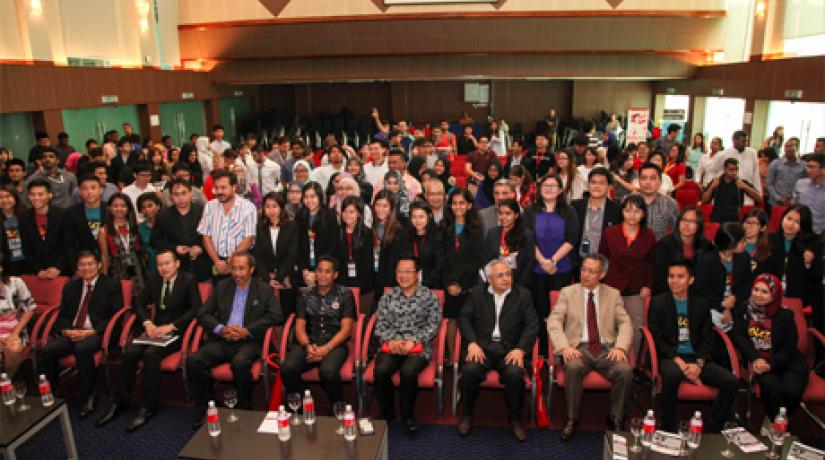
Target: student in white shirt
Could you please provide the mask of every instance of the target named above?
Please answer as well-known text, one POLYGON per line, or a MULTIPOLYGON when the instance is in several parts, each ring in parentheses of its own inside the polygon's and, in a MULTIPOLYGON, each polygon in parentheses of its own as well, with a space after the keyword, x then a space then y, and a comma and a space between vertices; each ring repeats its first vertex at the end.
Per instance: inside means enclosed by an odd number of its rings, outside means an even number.
MULTIPOLYGON (((739 162, 739 179, 747 182, 753 185, 757 192, 762 195, 763 191, 759 168, 759 164, 757 154, 754 149, 747 147, 748 141, 748 134, 742 130, 738 130, 732 135, 733 147, 726 149, 713 157, 708 170, 711 180, 721 175, 724 169, 724 163, 727 158, 736 158, 739 162)), ((753 200, 746 194, 744 204, 753 204, 753 200)))
MULTIPOLYGON (((135 210, 139 210, 137 203, 138 197, 144 193, 151 192, 157 192, 157 190, 151 182, 152 176, 151 167, 146 161, 138 161, 133 169, 134 181, 131 185, 123 188, 122 192, 129 197, 135 210)), ((138 223, 143 222, 144 218, 143 213, 137 212, 136 216, 138 223)))
POLYGON ((278 192, 282 190, 282 186, 280 181, 281 175, 281 167, 274 161, 268 158, 268 151, 259 144, 251 148, 251 155, 244 158, 247 179, 252 184, 256 184, 262 196, 270 192, 278 192))
POLYGON ((310 181, 316 182, 320 184, 322 188, 326 191, 331 176, 336 173, 340 173, 345 171, 344 160, 346 156, 342 148, 338 144, 330 146, 327 153, 329 164, 316 168, 311 172, 310 181))
POLYGON ((378 139, 374 139, 368 144, 368 149, 370 157, 370 162, 365 164, 363 169, 367 180, 374 188, 383 181, 384 176, 388 170, 388 165, 384 154, 386 149, 388 149, 384 142, 378 139))

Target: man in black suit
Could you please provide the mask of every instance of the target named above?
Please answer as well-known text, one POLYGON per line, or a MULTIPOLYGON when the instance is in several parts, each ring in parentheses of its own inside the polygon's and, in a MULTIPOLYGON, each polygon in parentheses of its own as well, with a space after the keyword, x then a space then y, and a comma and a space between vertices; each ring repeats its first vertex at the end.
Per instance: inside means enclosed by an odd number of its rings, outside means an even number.
POLYGON ((73 271, 70 267, 72 258, 71 252, 65 243, 63 227, 65 216, 65 211, 58 207, 51 205, 52 195, 50 182, 44 178, 37 178, 30 181, 27 185, 27 192, 32 208, 26 211, 21 218, 20 229, 23 251, 30 263, 30 267, 35 275, 41 278, 52 279, 60 275, 71 276, 73 271))
POLYGON ((198 234, 197 229, 203 214, 203 204, 192 203, 192 187, 191 182, 179 178, 172 181, 170 187, 173 206, 164 209, 158 214, 155 227, 152 231, 150 239, 151 246, 158 249, 168 249, 174 251, 181 260, 181 270, 192 273, 198 281, 204 281, 211 280, 211 261, 204 251, 202 237, 198 234))
POLYGON ((85 400, 80 412, 80 418, 88 416, 95 408, 96 367, 94 357, 95 353, 101 350, 104 332, 110 319, 123 305, 123 295, 120 281, 100 273, 102 266, 99 254, 83 250, 77 257, 77 278, 71 281, 64 287, 58 317, 53 329, 60 335, 45 345, 41 354, 41 364, 45 374, 54 388, 58 385, 60 372, 59 360, 70 354, 74 354, 80 379, 81 394, 85 400))
POLYGON ((520 441, 525 441, 527 433, 521 420, 525 389, 524 379, 528 360, 525 356, 531 352, 539 329, 539 325, 530 291, 523 287, 513 284, 513 275, 509 265, 495 259, 486 265, 485 270, 489 288, 478 287, 472 291, 459 316, 459 327, 463 340, 463 365, 461 370, 462 416, 457 429, 461 435, 468 435, 472 426, 473 408, 479 387, 490 370, 498 370, 505 387, 504 393, 513 434, 520 441))
POLYGON ((254 361, 259 358, 262 344, 266 331, 269 327, 283 323, 282 311, 270 286, 259 278, 253 276, 255 268, 255 259, 249 252, 243 251, 230 257, 231 278, 219 282, 209 298, 198 311, 198 320, 207 335, 207 342, 196 352, 188 357, 186 365, 195 403, 195 421, 192 427, 197 429, 205 422, 207 401, 212 398, 212 381, 211 368, 229 361, 238 393, 238 409, 251 409, 252 377, 251 369, 254 361))
POLYGON ((580 246, 574 259, 579 260, 586 255, 598 253, 602 232, 606 228, 621 222, 622 217, 619 205, 608 197, 609 188, 612 182, 612 176, 607 168, 599 166, 593 169, 588 176, 588 196, 571 202, 577 215, 579 224, 579 236, 580 246))
POLYGON ((534 181, 536 178, 536 166, 534 158, 530 156, 528 151, 524 150, 523 140, 519 139, 513 139, 511 143, 510 155, 504 167, 504 177, 509 177, 512 166, 520 165, 524 167, 530 174, 534 181))
POLYGON ((120 368, 115 399, 105 414, 97 421, 96 426, 101 427, 123 413, 128 411, 132 397, 132 392, 139 361, 143 360, 142 378, 143 386, 142 405, 129 424, 126 431, 132 432, 146 424, 156 410, 160 391, 161 360, 181 349, 183 334, 201 304, 197 280, 190 274, 179 270, 180 262, 173 251, 164 248, 156 256, 157 271, 148 277, 139 302, 132 307, 141 328, 150 339, 170 335, 178 336, 177 340, 165 346, 156 346, 133 343, 123 355, 120 368), (154 308, 154 319, 147 313, 150 305, 154 308))
POLYGON ((106 214, 106 204, 101 201, 103 190, 100 180, 93 173, 88 173, 79 179, 78 189, 81 202, 74 205, 66 210, 67 232, 73 250, 77 252, 84 251, 100 252, 98 241, 99 230, 103 226, 106 214))
POLYGON ((653 336, 659 359, 659 366, 662 382, 662 390, 660 396, 663 429, 672 432, 676 431, 677 417, 678 388, 684 378, 695 384, 704 384, 718 389, 718 394, 705 425, 706 431, 719 433, 725 421, 732 416, 738 388, 738 379, 729 371, 710 360, 714 340, 710 310, 704 299, 689 292, 694 279, 690 262, 676 259, 669 264, 668 273, 669 290, 653 298, 648 315, 648 326, 653 336))

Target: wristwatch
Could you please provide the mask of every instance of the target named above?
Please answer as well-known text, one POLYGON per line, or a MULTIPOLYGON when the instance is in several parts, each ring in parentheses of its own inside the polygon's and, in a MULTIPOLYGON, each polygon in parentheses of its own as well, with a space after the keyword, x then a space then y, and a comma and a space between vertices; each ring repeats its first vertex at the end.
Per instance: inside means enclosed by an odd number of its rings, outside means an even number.
POLYGON ((696 363, 700 369, 703 369, 703 367, 705 363, 705 359, 701 358, 700 358, 698 359, 697 359, 696 363))

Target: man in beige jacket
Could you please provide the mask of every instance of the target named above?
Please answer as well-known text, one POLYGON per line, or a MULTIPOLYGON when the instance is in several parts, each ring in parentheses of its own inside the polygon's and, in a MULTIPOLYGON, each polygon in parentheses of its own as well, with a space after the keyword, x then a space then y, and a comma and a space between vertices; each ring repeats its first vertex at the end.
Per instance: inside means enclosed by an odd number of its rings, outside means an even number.
POLYGON ((581 282, 562 289, 548 319, 548 330, 554 351, 564 359, 564 386, 567 402, 568 418, 561 432, 561 441, 566 442, 572 438, 578 425, 578 420, 583 381, 589 372, 596 371, 611 382, 611 410, 608 416, 608 428, 621 429, 625 403, 631 396, 633 376, 628 360, 628 356, 632 335, 632 327, 630 319, 624 308, 620 291, 600 282, 607 274, 608 260, 600 254, 591 254, 584 257, 581 268, 581 282))

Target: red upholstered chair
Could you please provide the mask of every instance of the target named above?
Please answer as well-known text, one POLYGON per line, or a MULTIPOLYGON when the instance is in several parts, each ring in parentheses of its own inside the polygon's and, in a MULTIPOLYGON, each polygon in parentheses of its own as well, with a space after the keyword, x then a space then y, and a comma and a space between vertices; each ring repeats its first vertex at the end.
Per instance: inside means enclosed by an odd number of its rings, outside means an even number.
MULTIPOLYGON (((552 341, 548 340, 549 376, 546 399, 548 416, 552 418, 552 394, 554 384, 561 389, 564 389, 565 376, 563 360, 554 360, 554 350, 552 345, 552 341)), ((608 391, 611 387, 611 382, 596 371, 591 371, 585 377, 582 385, 584 390, 599 391, 608 391)), ((555 305, 559 295, 559 291, 550 291, 551 312, 555 305)), ((628 361, 632 369, 635 364, 635 357, 632 349, 628 354, 628 361)))
POLYGON ((24 359, 32 358, 34 370, 36 374, 38 369, 37 358, 38 346, 42 343, 39 339, 42 334, 43 329, 47 323, 49 314, 55 310, 60 304, 62 296, 62 290, 68 282, 70 278, 63 276, 59 276, 53 279, 43 279, 33 275, 21 275, 21 278, 24 282, 29 290, 36 305, 35 312, 35 321, 30 336, 30 341, 23 352, 24 359))
POLYGON ((772 206, 770 218, 768 226, 768 232, 773 232, 780 228, 782 216, 788 207, 774 205, 776 206, 772 206))
MULTIPOLYGON (((456 334, 455 348, 456 352, 452 362, 453 368, 452 411, 452 415, 456 414, 459 398, 460 360, 461 340, 461 334, 458 330, 456 334)), ((536 390, 536 378, 529 369, 525 376, 525 386, 529 392, 530 412, 530 420, 534 423, 536 412, 535 402, 536 390)), ((504 385, 500 381, 500 374, 495 370, 491 370, 487 373, 485 381, 481 383, 480 388, 485 389, 494 389, 499 390, 504 389, 504 385)), ((539 344, 538 339, 534 343, 531 355, 531 363, 535 363, 541 359, 539 352, 539 344)))
POLYGON ((748 212, 756 207, 755 205, 742 205, 740 211, 740 219, 744 217, 748 212))
POLYGON ((705 225, 706 227, 709 222, 711 222, 711 216, 713 208, 713 205, 709 203, 710 204, 701 204, 700 207, 701 210, 703 215, 705 225))
POLYGON ((704 235, 708 240, 713 241, 716 234, 720 227, 719 223, 708 221, 704 221, 704 235))
MULTIPOLYGON (((364 322, 364 314, 359 313, 352 329, 348 344, 348 356, 346 361, 340 370, 340 374, 342 382, 346 383, 355 382, 357 399, 360 391, 359 380, 361 336, 364 322)), ((295 314, 290 314, 283 328, 280 339, 279 357, 282 362, 286 357, 289 345, 294 337, 294 329, 296 318, 295 314)), ((303 381, 309 383, 315 383, 320 382, 320 376, 318 366, 302 374, 303 381)), ((336 401, 330 401, 331 404, 336 401)))
POLYGON ((680 211, 689 206, 698 204, 701 200, 701 194, 702 192, 700 187, 694 180, 689 180, 679 189, 674 192, 674 196, 679 206, 680 211))
MULTIPOLYGON (((817 374, 815 359, 815 341, 825 347, 825 335, 814 328, 807 328, 807 323, 803 311, 802 300, 794 298, 784 298, 782 304, 793 312, 798 334, 797 346, 805 356, 810 370, 808 383, 803 394, 801 406, 804 412, 814 420, 819 420, 806 405, 810 403, 820 404, 825 403, 825 380, 817 374)), ((742 372, 748 384, 748 396, 746 418, 750 420, 753 399, 761 397, 759 385, 751 380, 751 376, 747 372, 747 363, 743 363, 742 372)))
MULTIPOLYGON (((110 360, 110 349, 111 341, 115 333, 115 329, 124 318, 131 308, 132 302, 132 281, 128 280, 121 280, 124 306, 117 311, 110 320, 105 328, 102 340, 102 349, 96 352, 94 356, 95 366, 98 367, 102 364, 104 367, 104 373, 107 391, 110 395, 112 394, 110 372, 109 366, 110 360)), ((45 322, 42 332, 36 338, 38 350, 42 350, 50 338, 54 337, 54 325, 59 315, 59 305, 50 308, 47 312, 42 315, 45 322)), ((76 361, 74 355, 70 354, 60 359, 59 364, 64 373, 69 370, 74 368, 76 361)))
MULTIPOLYGON (((661 377, 659 373, 658 356, 651 331, 645 324, 642 328, 642 342, 641 349, 636 362, 638 371, 647 377, 651 383, 651 405, 655 407, 656 396, 661 392, 661 377)), ((713 401, 719 392, 716 388, 705 385, 696 385, 684 379, 678 388, 678 399, 693 401, 713 401)), ((713 328, 714 332, 721 337, 729 356, 733 373, 738 379, 741 375, 738 357, 731 341, 726 334, 720 328, 713 328)))

